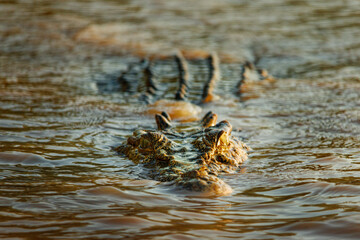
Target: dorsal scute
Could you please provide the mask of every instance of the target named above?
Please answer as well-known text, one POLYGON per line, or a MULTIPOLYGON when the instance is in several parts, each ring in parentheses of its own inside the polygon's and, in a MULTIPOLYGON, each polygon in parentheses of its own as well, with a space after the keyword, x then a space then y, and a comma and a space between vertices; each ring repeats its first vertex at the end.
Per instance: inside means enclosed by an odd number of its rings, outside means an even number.
POLYGON ((217 114, 216 114, 211 111, 210 111, 202 118, 201 123, 202 127, 207 128, 215 125, 217 120, 217 114))

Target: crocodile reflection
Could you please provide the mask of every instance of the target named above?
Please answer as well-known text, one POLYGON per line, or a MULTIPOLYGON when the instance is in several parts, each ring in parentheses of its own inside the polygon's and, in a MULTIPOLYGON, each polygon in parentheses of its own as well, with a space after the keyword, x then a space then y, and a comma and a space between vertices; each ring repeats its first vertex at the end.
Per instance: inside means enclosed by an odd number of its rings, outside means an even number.
POLYGON ((149 173, 150 177, 158 181, 174 183, 178 187, 197 192, 213 193, 219 195, 225 195, 231 193, 231 187, 218 177, 221 173, 234 172, 247 158, 247 151, 250 149, 242 141, 231 135, 232 129, 232 125, 226 120, 216 123, 217 119, 217 115, 212 112, 208 112, 199 122, 193 123, 184 128, 181 124, 174 127, 169 115, 164 112, 155 115, 158 130, 136 130, 128 139, 115 149, 118 153, 125 155, 135 163, 140 164, 149 169, 149 173), (175 128, 183 127, 181 131, 176 131, 175 128))

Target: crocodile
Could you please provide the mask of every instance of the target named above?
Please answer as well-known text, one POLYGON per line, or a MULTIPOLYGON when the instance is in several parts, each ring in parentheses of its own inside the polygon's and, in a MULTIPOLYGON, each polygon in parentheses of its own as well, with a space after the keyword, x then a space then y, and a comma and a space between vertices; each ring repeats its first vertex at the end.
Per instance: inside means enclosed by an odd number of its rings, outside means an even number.
MULTIPOLYGON (((159 96, 162 96, 158 84, 155 79, 154 73, 152 68, 156 60, 151 61, 151 60, 142 59, 138 62, 129 64, 126 70, 122 72, 118 79, 122 91, 133 92, 137 92, 137 88, 139 84, 139 79, 143 79, 145 87, 141 100, 145 101, 147 104, 158 100, 159 96), (144 73, 142 78, 140 73, 144 73)), ((254 63, 247 61, 240 66, 238 81, 234 85, 234 94, 241 94, 243 85, 264 82, 270 82, 275 79, 269 74, 267 70, 261 68, 257 68, 254 63)), ((197 104, 207 103, 217 99, 213 92, 216 85, 216 82, 220 80, 220 65, 219 58, 216 53, 211 53, 205 58, 209 71, 208 79, 204 83, 201 98, 193 102, 197 104)), ((173 99, 177 101, 186 101, 188 96, 191 83, 189 80, 190 76, 188 64, 183 54, 179 51, 173 57, 176 63, 178 72, 178 86, 173 99)), ((168 89, 162 91, 166 92, 168 89)))
POLYGON ((120 145, 113 149, 120 154, 124 155, 135 163, 142 165, 149 170, 149 177, 162 182, 169 182, 178 188, 206 194, 227 195, 232 192, 231 187, 219 178, 220 173, 227 173, 236 171, 239 167, 247 158, 247 153, 250 149, 247 145, 231 134, 232 130, 232 125, 226 120, 217 123, 217 114, 210 111, 199 121, 188 123, 179 123, 172 121, 170 116, 165 112, 155 115, 157 129, 149 130, 135 130, 132 135, 120 145))

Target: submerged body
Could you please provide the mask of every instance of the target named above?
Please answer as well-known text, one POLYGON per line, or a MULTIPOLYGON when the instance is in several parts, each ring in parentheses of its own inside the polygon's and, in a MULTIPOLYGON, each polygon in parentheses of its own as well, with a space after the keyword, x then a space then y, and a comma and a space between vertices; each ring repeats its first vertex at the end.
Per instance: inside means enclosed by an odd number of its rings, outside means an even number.
MULTIPOLYGON (((196 119, 201 110, 200 106, 212 102, 217 101, 222 98, 214 93, 217 86, 217 82, 220 81, 220 62, 216 53, 209 54, 205 60, 209 71, 207 78, 203 80, 202 93, 191 96, 191 92, 192 84, 188 64, 181 52, 178 52, 174 58, 177 67, 178 75, 178 86, 166 87, 158 81, 160 76, 154 72, 155 60, 150 61, 142 60, 138 63, 130 64, 127 71, 123 72, 119 79, 123 91, 132 93, 141 92, 140 100, 146 102, 149 106, 147 113, 152 114, 160 113, 165 110, 172 118, 184 121, 192 121, 196 119), (164 92, 167 93, 175 90, 173 98, 164 97, 164 92)), ((239 78, 234 79, 233 88, 230 92, 225 93, 225 96, 231 95, 238 96, 247 89, 247 86, 268 83, 274 79, 266 70, 257 68, 252 62, 247 62, 239 66, 239 78)))
POLYGON ((199 126, 190 125, 181 132, 174 131, 171 124, 169 115, 164 112, 161 114, 156 114, 156 119, 158 130, 137 130, 122 144, 115 149, 119 153, 123 154, 138 164, 142 164, 150 170, 150 177, 159 181, 168 182, 170 181, 182 188, 193 191, 221 195, 226 195, 232 192, 231 187, 218 177, 219 174, 225 172, 234 172, 247 158, 247 151, 250 149, 245 144, 233 136, 231 136, 232 126, 228 121, 222 121, 216 124, 217 115, 211 112, 207 113, 200 122, 199 126))

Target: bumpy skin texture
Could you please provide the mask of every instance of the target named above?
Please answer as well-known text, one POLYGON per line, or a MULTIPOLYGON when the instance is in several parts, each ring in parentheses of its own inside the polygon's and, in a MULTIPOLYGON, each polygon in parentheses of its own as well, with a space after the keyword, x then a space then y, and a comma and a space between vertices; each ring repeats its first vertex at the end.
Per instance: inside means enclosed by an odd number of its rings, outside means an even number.
MULTIPOLYGON (((164 89, 158 86, 159 82, 156 80, 160 77, 153 73, 155 60, 149 61, 143 60, 138 63, 130 64, 127 71, 124 71, 118 79, 122 90, 132 93, 136 92, 142 79, 145 86, 145 90, 139 99, 149 104, 155 104, 156 107, 162 100, 161 106, 164 104, 164 100, 158 97, 163 95, 164 89)), ((238 95, 246 91, 248 85, 259 85, 266 84, 275 80, 267 71, 267 70, 256 67, 254 63, 247 61, 243 64, 241 64, 240 79, 235 78, 234 86, 236 90, 234 93, 238 95)), ((192 103, 199 105, 217 100, 219 97, 214 93, 215 91, 217 82, 221 80, 220 65, 220 61, 216 53, 212 53, 204 60, 206 60, 209 71, 208 77, 204 83, 201 99, 197 100, 192 100, 192 103)), ((191 89, 190 74, 188 64, 181 52, 178 52, 174 57, 176 63, 178 68, 179 77, 178 78, 178 86, 173 100, 178 101, 186 101, 190 96, 190 87, 191 89)), ((194 99, 199 97, 195 95, 190 97, 194 99)), ((169 88, 165 90, 166 93, 172 90, 169 88)), ((171 101, 167 103, 174 104, 171 101)))
POLYGON ((197 126, 179 126, 184 131, 178 132, 172 129, 172 125, 170 121, 170 117, 165 113, 155 115, 158 130, 137 130, 123 143, 115 149, 118 153, 123 154, 137 164, 142 164, 151 170, 150 174, 153 179, 165 182, 172 181, 178 186, 192 191, 213 193, 221 195, 225 195, 231 192, 231 188, 217 176, 224 172, 232 172, 238 168, 247 158, 247 151, 250 149, 244 143, 231 135, 232 127, 228 121, 222 121, 216 124, 217 117, 215 113, 209 112, 204 117, 197 126))

